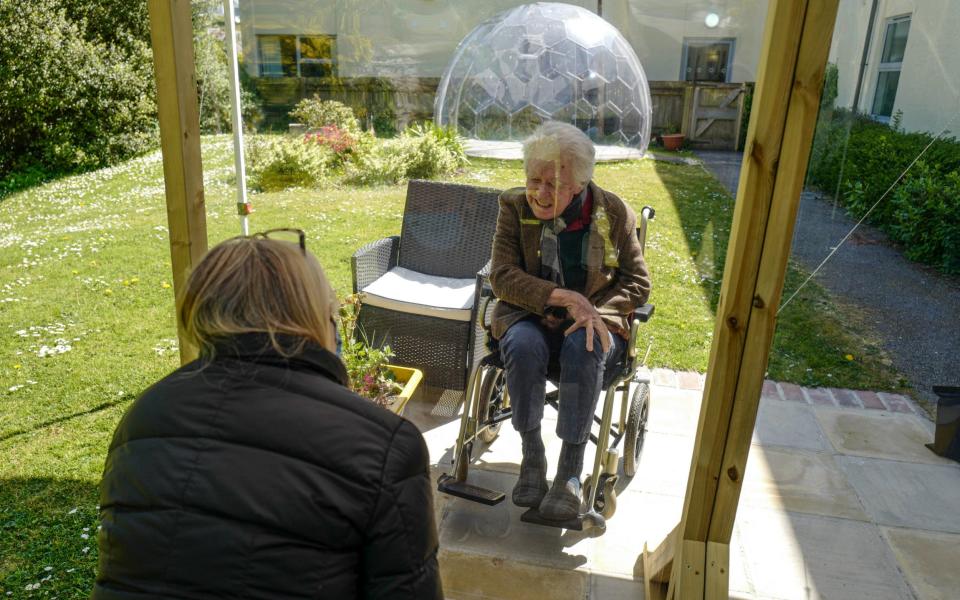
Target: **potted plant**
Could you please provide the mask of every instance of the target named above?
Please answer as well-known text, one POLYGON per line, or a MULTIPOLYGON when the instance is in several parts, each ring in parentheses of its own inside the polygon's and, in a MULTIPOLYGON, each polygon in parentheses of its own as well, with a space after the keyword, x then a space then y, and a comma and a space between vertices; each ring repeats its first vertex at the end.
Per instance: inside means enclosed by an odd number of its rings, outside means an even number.
POLYGON ((389 346, 378 348, 370 346, 365 339, 358 339, 356 332, 356 321, 360 303, 360 294, 353 294, 346 297, 340 306, 339 325, 342 342, 342 359, 347 369, 351 390, 394 413, 401 415, 423 377, 422 372, 417 369, 388 364, 392 356, 389 346))
POLYGON ((682 146, 685 139, 684 135, 676 124, 671 123, 667 125, 664 131, 660 136, 661 142, 666 150, 675 151, 679 150, 682 146))

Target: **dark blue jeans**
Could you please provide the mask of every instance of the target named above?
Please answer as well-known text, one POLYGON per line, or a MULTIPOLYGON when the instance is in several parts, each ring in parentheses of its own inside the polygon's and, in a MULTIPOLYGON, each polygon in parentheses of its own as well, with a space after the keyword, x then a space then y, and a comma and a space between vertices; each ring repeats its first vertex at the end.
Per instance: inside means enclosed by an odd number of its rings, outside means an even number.
POLYGON ((563 335, 564 327, 554 331, 542 325, 538 318, 528 318, 511 325, 500 341, 500 350, 506 372, 506 381, 512 404, 512 425, 520 433, 538 428, 543 417, 546 381, 551 365, 559 365, 559 413, 556 433, 561 440, 573 443, 584 443, 588 438, 597 401, 603 384, 614 376, 615 366, 625 354, 627 342, 618 335, 610 334, 611 342, 610 349, 604 355, 599 335, 594 334, 593 352, 586 351, 586 330, 581 328, 567 336, 563 335))

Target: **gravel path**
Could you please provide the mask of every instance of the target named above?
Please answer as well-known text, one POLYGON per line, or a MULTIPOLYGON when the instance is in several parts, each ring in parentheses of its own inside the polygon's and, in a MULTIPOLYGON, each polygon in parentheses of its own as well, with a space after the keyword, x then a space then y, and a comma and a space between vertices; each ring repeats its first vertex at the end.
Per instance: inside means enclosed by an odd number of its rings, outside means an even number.
MULTIPOLYGON (((855 306, 866 318, 893 362, 893 367, 903 374, 915 391, 914 395, 929 411, 937 399, 931 388, 934 384, 960 386, 960 278, 946 276, 904 258, 883 233, 872 227, 862 224, 817 274, 815 280, 844 302, 855 306)), ((816 192, 806 191, 802 193, 791 256, 812 271, 856 223, 840 209, 834 210, 831 201, 816 192)), ((735 195, 742 153, 702 151, 695 154, 704 161, 704 166, 735 195)))

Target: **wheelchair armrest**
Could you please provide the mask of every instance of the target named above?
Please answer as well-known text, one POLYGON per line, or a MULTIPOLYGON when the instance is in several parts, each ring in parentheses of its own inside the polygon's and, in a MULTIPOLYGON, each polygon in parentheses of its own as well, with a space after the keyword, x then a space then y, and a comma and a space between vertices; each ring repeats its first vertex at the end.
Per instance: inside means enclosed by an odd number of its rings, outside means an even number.
POLYGON ((640 322, 644 323, 649 321, 653 314, 655 309, 655 305, 647 303, 640 307, 634 310, 633 314, 635 319, 640 322))
POLYGON ((493 297, 493 291, 489 279, 490 271, 491 273, 492 260, 488 260, 486 264, 481 269, 477 274, 477 294, 478 298, 484 298, 493 297))
POLYGON ((392 236, 369 243, 363 246, 355 252, 351 258, 351 267, 353 278, 353 292, 358 293, 389 270, 397 265, 400 240, 400 236, 392 236))

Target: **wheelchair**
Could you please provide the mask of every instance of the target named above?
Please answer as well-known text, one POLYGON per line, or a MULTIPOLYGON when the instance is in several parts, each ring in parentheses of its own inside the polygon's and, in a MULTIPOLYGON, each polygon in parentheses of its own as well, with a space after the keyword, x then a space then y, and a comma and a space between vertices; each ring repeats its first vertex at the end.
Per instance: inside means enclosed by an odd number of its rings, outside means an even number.
MULTIPOLYGON (((602 532, 615 512, 617 504, 616 486, 619 477, 620 453, 618 446, 622 443, 624 475, 628 477, 635 475, 643 445, 650 406, 650 380, 641 374, 640 369, 646 358, 640 359, 637 352, 640 325, 649 321, 655 309, 651 303, 635 309, 630 318, 630 337, 625 355, 612 376, 606 377, 601 417, 593 416, 597 431, 591 430, 589 439, 596 447, 592 470, 581 486, 581 512, 576 518, 566 521, 554 521, 543 518, 536 507, 528 509, 521 517, 521 521, 579 531, 587 528, 598 528, 602 532), (620 399, 618 415, 614 422, 614 404, 618 395, 620 399)), ((454 451, 451 475, 443 472, 438 479, 438 490, 446 494, 492 506, 501 503, 506 496, 504 492, 481 487, 468 482, 468 473, 474 450, 482 443, 488 445, 496 439, 503 422, 511 419, 512 413, 509 391, 506 385, 505 371, 495 340, 491 337, 487 318, 496 299, 483 272, 477 279, 482 305, 477 317, 477 327, 485 332, 488 354, 478 361, 468 377, 465 401, 454 451)), ((646 205, 641 211, 637 231, 639 241, 644 251, 647 223, 655 217, 654 209, 646 205)), ((546 393, 545 403, 558 409, 558 389, 546 393)))

